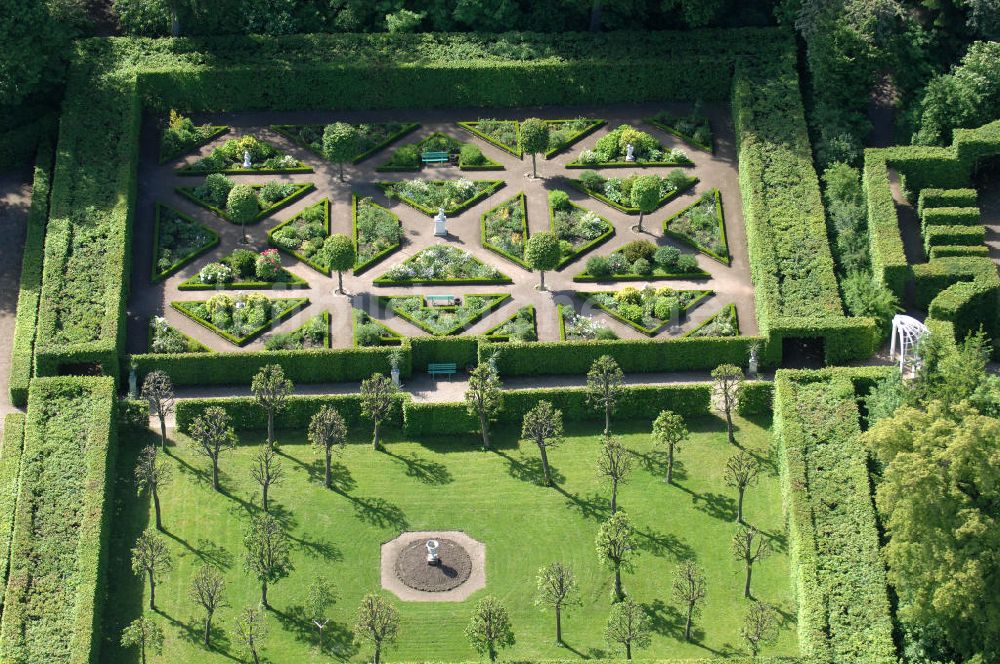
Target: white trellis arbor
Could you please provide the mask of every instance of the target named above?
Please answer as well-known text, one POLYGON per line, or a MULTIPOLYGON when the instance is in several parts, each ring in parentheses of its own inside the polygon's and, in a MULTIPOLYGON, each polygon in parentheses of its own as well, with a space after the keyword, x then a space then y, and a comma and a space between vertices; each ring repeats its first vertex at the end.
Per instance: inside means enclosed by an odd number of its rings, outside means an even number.
POLYGON ((917 345, 924 336, 930 333, 928 328, 921 322, 914 318, 904 315, 895 315, 892 322, 892 331, 890 351, 890 358, 895 357, 898 349, 900 370, 903 371, 906 363, 914 358, 917 345))

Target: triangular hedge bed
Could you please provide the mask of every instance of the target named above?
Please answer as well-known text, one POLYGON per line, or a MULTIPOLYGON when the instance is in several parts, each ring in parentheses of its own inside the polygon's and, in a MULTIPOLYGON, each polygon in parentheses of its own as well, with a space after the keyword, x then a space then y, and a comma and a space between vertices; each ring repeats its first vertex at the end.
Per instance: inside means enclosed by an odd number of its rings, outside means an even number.
POLYGON ((605 218, 592 211, 565 199, 565 205, 555 208, 550 197, 549 204, 550 230, 557 235, 560 242, 564 241, 572 243, 572 251, 563 255, 556 269, 561 269, 593 249, 607 241, 614 235, 615 231, 613 224, 605 218), (575 234, 568 233, 565 226, 557 230, 557 218, 560 212, 568 210, 569 217, 574 223, 574 228, 579 225, 584 216, 588 214, 592 215, 602 223, 604 229, 597 237, 590 238, 575 234))
POLYGON ((444 243, 439 243, 425 248, 418 252, 373 281, 373 285, 380 286, 506 284, 512 283, 512 279, 492 266, 485 263, 466 250, 444 243))
POLYGON ((233 272, 232 281, 203 281, 201 277, 201 271, 182 282, 178 286, 178 290, 185 291, 214 290, 263 290, 281 287, 292 289, 309 288, 307 281, 283 268, 279 270, 277 278, 267 281, 261 280, 254 275, 236 274, 232 264, 228 260, 233 255, 232 253, 218 261, 208 265, 222 264, 233 272))
MULTIPOLYGON (((265 209, 262 205, 261 210, 249 224, 256 223, 300 198, 315 188, 314 183, 287 183, 289 187, 294 187, 294 192, 288 196, 269 205, 265 209)), ((196 193, 198 187, 183 186, 174 188, 176 192, 196 204, 209 210, 218 216, 232 223, 239 223, 232 220, 225 210, 216 206, 196 193)), ((265 186, 261 184, 253 184, 252 187, 259 192, 265 186)))
POLYGON ((331 347, 330 312, 325 310, 320 313, 307 319, 302 325, 287 333, 276 333, 265 338, 265 349, 270 351, 285 350, 297 350, 327 348, 331 347), (314 335, 320 337, 318 342, 311 339, 314 335))
POLYGON ((229 139, 215 149, 208 155, 189 165, 177 168, 175 172, 179 175, 188 176, 206 175, 210 173, 237 174, 267 174, 312 173, 313 169, 301 161, 282 152, 269 142, 251 135, 242 137, 229 139), (243 168, 244 152, 252 148, 252 160, 250 168, 243 168))
POLYGON ((457 305, 427 305, 424 295, 402 296, 382 296, 378 298, 397 315, 423 330, 435 336, 447 336, 455 334, 470 326, 492 311, 499 307, 510 298, 510 294, 474 294, 457 296, 461 303, 457 305))
POLYGON ((512 341, 512 330, 519 326, 525 326, 529 333, 530 339, 515 341, 537 341, 537 323, 535 309, 531 304, 521 308, 502 322, 483 333, 485 338, 490 342, 501 343, 512 341))
POLYGON ((376 203, 369 197, 362 198, 352 193, 352 232, 357 256, 353 274, 360 274, 379 263, 401 247, 402 239, 402 225, 398 216, 387 208, 376 203), (370 236, 366 217, 359 222, 359 215, 364 216, 371 214, 372 227, 377 227, 381 223, 385 232, 382 236, 370 236), (395 238, 387 232, 390 228, 394 229, 395 238))
POLYGON ((446 215, 453 216, 465 210, 491 195, 506 185, 504 180, 472 180, 477 189, 461 200, 444 199, 439 203, 429 202, 425 204, 418 202, 402 191, 405 185, 411 182, 420 182, 425 183, 431 188, 442 189, 456 180, 416 180, 412 181, 391 182, 381 181, 375 183, 389 199, 395 198, 432 218, 438 214, 438 207, 443 207, 446 215))
MULTIPOLYGON (((357 164, 366 159, 420 127, 419 123, 407 122, 398 123, 387 122, 383 123, 349 123, 361 132, 361 143, 358 153, 352 157, 351 163, 357 164)), ((326 158, 322 146, 325 124, 278 124, 270 126, 272 130, 322 158, 326 158)))
POLYGON ((317 259, 317 253, 322 246, 323 242, 330 234, 330 203, 328 198, 323 198, 317 203, 306 208, 301 212, 276 226, 268 232, 269 244, 294 257, 320 273, 329 276, 332 270, 317 259))
POLYGON ((157 202, 154 215, 153 266, 151 278, 154 283, 162 280, 169 276, 198 256, 218 245, 220 240, 219 235, 212 229, 189 216, 157 202))
POLYGON ((172 326, 165 318, 158 316, 150 317, 148 332, 148 352, 154 354, 201 353, 212 352, 207 346, 172 326), (159 341, 160 348, 156 347, 159 341))
POLYGON ((530 269, 525 262, 523 256, 526 243, 529 236, 525 193, 521 192, 481 215, 481 240, 484 247, 518 264, 526 269, 530 269))
POLYGON ((418 142, 404 145, 397 148, 387 161, 375 167, 377 172, 419 172, 424 166, 422 154, 426 152, 443 152, 449 154, 449 159, 446 165, 451 164, 454 159, 461 170, 479 171, 492 170, 504 170, 503 165, 490 159, 479 151, 479 161, 472 163, 465 161, 462 156, 462 147, 466 145, 473 145, 448 136, 440 132, 435 132, 418 142))
POLYGON ((216 334, 236 345, 243 346, 278 322, 286 318, 309 304, 308 298, 268 298, 260 294, 254 294, 231 296, 219 292, 210 300, 171 302, 171 307, 216 334), (262 301, 253 298, 263 298, 269 306, 270 311, 265 314, 264 321, 258 325, 243 319, 243 323, 238 329, 224 330, 213 323, 204 305, 220 297, 228 297, 233 306, 226 307, 231 313, 239 309, 242 313, 253 308, 253 303, 262 301), (241 302, 244 306, 237 308, 235 304, 241 302))
POLYGON ((708 118, 704 116, 698 117, 693 113, 686 116, 678 116, 665 111, 644 120, 649 124, 682 140, 693 147, 709 153, 714 153, 714 142, 708 118), (692 125, 697 124, 706 130, 708 135, 708 142, 699 140, 695 137, 694 132, 683 131, 678 125, 692 125))
POLYGON ((658 289, 643 289, 642 291, 632 288, 644 301, 648 292, 651 297, 675 298, 678 317, 675 321, 672 316, 675 309, 671 308, 667 318, 662 318, 654 313, 648 317, 644 315, 645 305, 624 303, 620 299, 624 291, 605 291, 579 294, 613 318, 648 336, 654 336, 672 322, 679 322, 685 319, 688 312, 714 294, 712 290, 678 290, 662 287, 658 289), (631 315, 625 306, 638 307, 638 318, 631 315))
POLYGON ((380 321, 373 318, 366 312, 360 309, 354 308, 352 314, 353 319, 352 322, 353 342, 355 346, 396 346, 401 345, 403 336, 390 328, 380 321), (362 335, 358 333, 360 328, 369 326, 378 332, 377 343, 370 343, 366 344, 362 343, 362 335))
MULTIPOLYGON (((640 209, 624 203, 614 201, 603 192, 589 187, 586 178, 575 179, 567 177, 567 182, 576 189, 589 196, 627 214, 640 214, 640 209)), ((696 177, 687 175, 679 169, 675 171, 680 176, 669 175, 676 180, 676 186, 661 197, 655 209, 658 209, 674 198, 696 185, 700 180, 696 177)), ((605 178, 598 173, 593 174, 603 180, 602 187, 607 186, 608 180, 613 182, 620 180, 627 182, 632 181, 638 177, 648 175, 643 173, 632 174, 623 178, 605 178)), ((661 178, 661 191, 665 180, 669 181, 668 178, 661 178)), ((660 177, 654 174, 653 177, 660 177)))
POLYGON ((170 149, 164 145, 163 133, 161 137, 159 153, 159 164, 162 165, 210 142, 222 135, 226 134, 231 128, 227 125, 212 125, 207 124, 194 127, 197 135, 193 140, 187 141, 170 149))
POLYGON ((734 304, 727 304, 720 311, 703 321, 684 335, 686 337, 730 337, 739 335, 738 315, 734 304))
MULTIPOLYGON (((668 271, 651 260, 651 272, 644 274, 640 274, 633 271, 613 273, 601 276, 592 275, 586 269, 573 277, 573 282, 617 282, 665 280, 675 279, 692 280, 711 278, 711 274, 699 268, 684 272, 677 271, 676 267, 668 271)), ((622 253, 622 247, 606 255, 606 258, 622 253)), ((591 259, 587 259, 589 264, 591 259)))
MULTIPOLYGON (((520 120, 501 120, 481 119, 476 121, 460 121, 457 125, 481 139, 519 158, 523 158, 523 150, 520 144, 520 120), (516 139, 512 143, 502 137, 501 132, 505 134, 512 131, 516 139), (491 123, 498 125, 496 132, 490 130, 495 126, 491 123)), ((579 118, 572 120, 543 120, 550 127, 550 148, 544 152, 544 158, 549 158, 571 146, 605 124, 604 120, 588 118, 579 118)))
POLYGON ((621 124, 597 140, 593 149, 585 150, 574 160, 566 164, 566 168, 619 168, 679 166, 695 166, 692 160, 681 150, 671 150, 661 144, 651 135, 626 124, 621 124), (627 139, 631 144, 632 138, 636 141, 633 145, 635 149, 634 161, 626 161, 625 146, 620 142, 627 139), (626 132, 634 132, 639 136, 625 137, 626 132), (651 143, 656 145, 657 154, 653 155, 651 143), (585 159, 586 153, 593 153, 593 159, 585 159), (598 159, 596 155, 602 155, 606 158, 598 159), (648 155, 644 146, 649 147, 648 155))
POLYGON ((720 192, 716 188, 705 193, 695 202, 662 222, 664 234, 690 245, 702 253, 726 265, 730 265, 731 259, 729 254, 720 192))

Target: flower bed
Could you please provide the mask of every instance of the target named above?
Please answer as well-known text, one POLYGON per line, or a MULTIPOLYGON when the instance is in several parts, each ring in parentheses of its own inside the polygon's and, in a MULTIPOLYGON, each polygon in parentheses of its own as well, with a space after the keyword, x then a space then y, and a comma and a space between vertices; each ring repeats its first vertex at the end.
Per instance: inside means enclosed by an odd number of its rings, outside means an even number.
POLYGON ((171 326, 164 317, 154 316, 149 320, 148 343, 149 352, 155 354, 198 353, 209 352, 208 348, 193 338, 171 326))
POLYGON ((330 202, 325 198, 317 203, 306 208, 298 214, 277 226, 268 232, 268 239, 270 244, 288 253, 314 269, 326 275, 332 273, 322 252, 326 238, 330 235, 330 202))
POLYGON ((252 135, 248 135, 238 138, 229 139, 206 156, 189 165, 178 168, 176 172, 181 175, 198 175, 212 173, 241 174, 253 173, 257 174, 280 173, 310 173, 313 169, 294 157, 281 152, 271 144, 252 135), (250 152, 251 168, 243 168, 245 152, 250 152))
POLYGON ((560 120, 544 120, 550 126, 549 147, 544 156, 548 159, 589 135, 606 124, 606 120, 600 119, 578 117, 574 119, 560 120))
POLYGON ((645 281, 657 279, 695 279, 708 278, 712 275, 698 267, 697 259, 693 255, 681 253, 678 249, 668 246, 658 246, 647 240, 634 240, 605 256, 593 256, 588 259, 585 270, 572 278, 577 282, 622 281, 645 281))
MULTIPOLYGON (((481 118, 476 121, 468 121, 458 122, 459 126, 482 139, 503 150, 519 158, 523 157, 523 150, 520 145, 520 122, 516 120, 502 120, 481 118)), ((570 120, 543 120, 550 127, 549 147, 543 155, 548 158, 563 150, 605 124, 605 121, 588 118, 577 118, 570 120)))
POLYGON ((189 118, 171 109, 167 126, 162 130, 160 140, 159 161, 161 165, 188 151, 200 146, 229 131, 229 126, 204 124, 196 126, 189 118))
POLYGON ((385 346, 397 346, 401 344, 403 337, 379 321, 374 319, 366 312, 360 309, 353 309, 353 336, 355 345, 364 347, 385 346))
POLYGON ((258 254, 250 249, 237 249, 219 261, 206 264, 197 274, 179 284, 178 290, 251 289, 269 289, 281 285, 287 288, 307 288, 309 283, 281 267, 280 254, 274 249, 268 249, 258 254))
POLYGON ((538 340, 535 309, 531 304, 520 309, 513 315, 484 333, 485 338, 492 342, 532 342, 538 340))
POLYGON ((330 315, 328 311, 324 311, 310 318, 301 326, 290 332, 272 334, 265 339, 264 345, 267 350, 299 350, 331 347, 330 320, 330 315))
POLYGON ((447 152, 450 158, 449 163, 457 162, 461 170, 503 170, 503 166, 483 155, 477 146, 456 139, 439 132, 436 132, 419 142, 401 146, 395 150, 388 161, 375 168, 379 172, 402 172, 419 171, 423 166, 421 155, 425 152, 447 152))
POLYGON ((627 124, 622 124, 597 140, 593 148, 584 151, 573 161, 567 164, 567 168, 610 167, 660 166, 689 166, 694 164, 682 150, 665 148, 649 133, 638 130, 627 124), (630 143, 634 149, 634 161, 626 161, 627 147, 630 143))
MULTIPOLYGON (((386 122, 384 123, 349 123, 358 130, 358 152, 350 161, 355 164, 359 163, 389 145, 419 128, 420 124, 409 122, 386 122)), ((326 158, 323 146, 323 136, 326 124, 306 124, 302 125, 286 124, 271 125, 271 129, 321 157, 326 158)))
POLYGON ((618 320, 649 336, 653 336, 667 325, 679 323, 692 308, 713 294, 710 290, 675 290, 668 287, 637 289, 633 287, 626 287, 619 291, 613 292, 599 292, 583 294, 587 299, 618 320))
POLYGON ((510 294, 488 294, 484 295, 460 295, 460 303, 456 306, 426 306, 423 295, 392 297, 384 297, 380 298, 394 313, 431 334, 437 336, 446 336, 456 334, 474 323, 509 299, 510 294))
MULTIPOLYGON (((209 176, 203 184, 196 187, 176 187, 174 191, 200 206, 229 221, 236 223, 226 208, 228 195, 234 183, 223 175, 209 176)), ((314 183, 290 183, 270 182, 266 184, 257 184, 251 185, 257 196, 257 203, 260 210, 250 223, 255 223, 293 202, 315 188, 314 183)))
POLYGON ((522 192, 484 213, 481 218, 481 239, 483 246, 527 268, 527 264, 523 260, 525 245, 528 235, 525 194, 522 192))
POLYGON ((397 198, 402 202, 432 217, 437 214, 439 208, 444 208, 445 215, 455 215, 494 193, 505 185, 504 180, 472 180, 462 178, 455 180, 428 180, 414 179, 398 182, 375 182, 389 199, 397 198))
POLYGON ((684 116, 676 115, 663 111, 645 120, 650 124, 681 139, 697 148, 710 153, 714 152, 714 142, 710 123, 708 118, 701 109, 700 104, 696 103, 694 108, 690 114, 684 116))
POLYGON ((720 193, 716 188, 702 195, 699 200, 666 220, 663 224, 664 233, 686 243, 712 258, 729 266, 730 260, 720 193))
POLYGON ((152 281, 157 282, 172 274, 199 255, 217 245, 220 240, 216 232, 192 218, 164 205, 157 203, 155 207, 153 249, 154 262, 152 276, 152 281))
POLYGON ((617 334, 605 325, 592 317, 578 314, 571 306, 557 305, 557 312, 560 324, 560 338, 565 341, 606 340, 618 339, 617 334))
POLYGON ((171 307, 229 341, 241 347, 263 332, 270 326, 275 324, 309 303, 308 298, 269 298, 260 293, 241 294, 234 296, 224 293, 219 293, 204 301, 192 301, 172 302, 171 307))
POLYGON ((380 286, 420 284, 424 285, 441 284, 503 284, 513 282, 510 278, 495 268, 484 263, 467 251, 445 243, 440 243, 424 249, 374 280, 372 284, 380 286))
POLYGON ((725 337, 738 336, 740 333, 736 308, 732 303, 724 306, 722 310, 707 319, 684 335, 686 337, 725 337))
MULTIPOLYGON (((590 196, 628 214, 639 214, 640 209, 632 206, 631 197, 632 186, 639 174, 634 174, 623 178, 615 177, 606 178, 594 171, 588 170, 580 174, 580 178, 567 180, 571 185, 590 196)), ((670 172, 666 177, 652 176, 658 178, 660 186, 660 199, 657 205, 658 208, 693 186, 699 181, 697 177, 689 176, 680 169, 670 172)))
POLYGON ((353 273, 358 274, 373 266, 400 248, 402 239, 402 226, 398 216, 386 208, 376 203, 369 197, 362 198, 352 195, 352 225, 357 258, 353 273))
POLYGON ((551 229, 560 241, 562 256, 558 270, 588 251, 600 245, 614 235, 614 227, 609 221, 593 212, 571 202, 565 192, 552 191, 549 198, 550 218, 551 229))

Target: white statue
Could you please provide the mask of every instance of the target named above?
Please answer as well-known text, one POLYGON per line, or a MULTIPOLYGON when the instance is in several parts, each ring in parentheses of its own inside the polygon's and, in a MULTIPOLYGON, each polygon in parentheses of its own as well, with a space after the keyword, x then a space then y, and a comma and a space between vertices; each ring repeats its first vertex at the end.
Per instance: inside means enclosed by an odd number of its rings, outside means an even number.
POLYGON ((634 162, 635 160, 634 151, 634 147, 631 143, 626 145, 627 152, 625 158, 625 162, 634 162))
POLYGON ((438 213, 434 218, 435 226, 434 235, 441 237, 447 236, 448 232, 446 226, 447 219, 443 207, 439 207, 438 213))
POLYGON ((428 565, 437 565, 439 562, 439 556, 437 552, 440 544, 435 540, 432 539, 427 541, 426 545, 427 555, 426 561, 428 565))
POLYGON ((244 158, 242 167, 245 169, 249 169, 252 167, 251 156, 248 150, 244 150, 244 158))

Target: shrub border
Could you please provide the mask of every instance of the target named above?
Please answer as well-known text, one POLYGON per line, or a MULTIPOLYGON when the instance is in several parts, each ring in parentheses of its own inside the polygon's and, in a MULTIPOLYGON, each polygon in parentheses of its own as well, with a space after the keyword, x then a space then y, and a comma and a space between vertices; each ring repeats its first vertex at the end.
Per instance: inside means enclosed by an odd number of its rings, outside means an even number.
POLYGON ((194 322, 211 331, 236 345, 241 347, 247 344, 266 330, 272 325, 281 322, 299 310, 309 305, 309 298, 268 298, 274 301, 284 301, 288 306, 278 314, 273 316, 264 324, 242 337, 237 337, 219 328, 210 322, 194 315, 187 311, 184 305, 204 303, 204 301, 174 301, 170 303, 171 307, 194 322))
MULTIPOLYGON (((388 137, 383 141, 375 146, 357 155, 351 159, 351 164, 357 164, 367 159, 383 149, 401 139, 420 128, 420 123, 408 122, 402 122, 404 127, 388 137)), ((288 130, 289 127, 319 126, 325 127, 326 125, 319 123, 307 123, 303 124, 275 124, 269 125, 270 129, 300 147, 325 160, 326 156, 316 151, 309 145, 301 141, 288 130)), ((347 123, 354 125, 362 123, 347 123)), ((387 124, 383 122, 373 124, 387 124)))
MULTIPOLYGON (((569 178, 565 179, 571 186, 579 191, 624 213, 632 215, 639 214, 640 210, 639 208, 628 207, 614 202, 605 196, 586 187, 582 183, 579 179, 569 178)), ((689 176, 689 180, 684 186, 669 193, 660 199, 656 209, 658 210, 670 201, 697 185, 701 180, 695 176, 689 176)), ((637 177, 642 174, 636 174, 637 177)))
MULTIPOLYGON (((255 218, 243 225, 252 225, 258 223, 266 218, 316 189, 315 184, 311 183, 289 183, 297 188, 294 193, 276 202, 271 206, 260 211, 255 218)), ((194 195, 195 187, 179 186, 173 189, 178 194, 188 199, 196 205, 210 211, 221 218, 232 224, 241 225, 240 222, 234 221, 225 210, 212 205, 194 195)), ((264 184, 250 184, 253 188, 258 190, 263 188, 264 184)))

